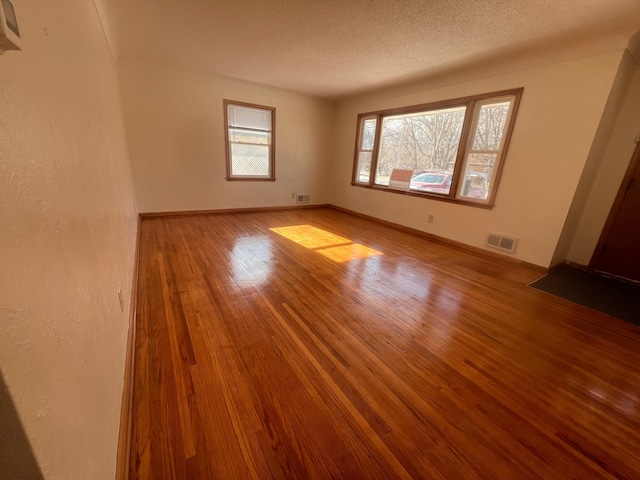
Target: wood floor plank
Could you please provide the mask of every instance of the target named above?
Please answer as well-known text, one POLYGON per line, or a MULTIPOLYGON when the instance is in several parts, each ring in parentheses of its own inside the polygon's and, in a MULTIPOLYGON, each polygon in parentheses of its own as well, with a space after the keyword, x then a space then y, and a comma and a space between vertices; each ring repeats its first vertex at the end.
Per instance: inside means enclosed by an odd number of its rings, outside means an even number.
POLYGON ((130 473, 131 479, 338 479, 419 478, 640 479, 640 328, 526 286, 540 274, 520 265, 500 262, 414 237, 362 218, 328 209, 284 211, 145 218, 141 225, 141 234, 130 473))
POLYGON ((191 340, 186 328, 183 309, 175 283, 175 276, 170 262, 165 255, 158 256, 159 272, 160 276, 165 280, 162 284, 162 291, 165 316, 167 322, 169 343, 171 354, 171 365, 173 369, 173 377, 175 381, 179 419, 183 442, 185 459, 189 459, 196 454, 193 434, 191 430, 191 415, 189 409, 189 398, 193 393, 192 381, 189 367, 195 363, 191 340))

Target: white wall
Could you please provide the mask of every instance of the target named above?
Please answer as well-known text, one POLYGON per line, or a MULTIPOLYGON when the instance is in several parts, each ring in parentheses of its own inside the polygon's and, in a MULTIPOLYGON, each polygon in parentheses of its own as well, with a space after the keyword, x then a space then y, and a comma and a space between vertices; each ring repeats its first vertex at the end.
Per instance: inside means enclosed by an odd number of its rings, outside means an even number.
POLYGON ((332 203, 362 213, 398 223, 483 249, 487 233, 495 232, 520 238, 514 257, 541 266, 550 264, 574 194, 588 155, 622 56, 623 50, 433 89, 412 87, 412 91, 388 90, 341 102, 337 109, 335 166, 333 180, 332 203), (494 208, 490 210, 366 189, 350 185, 358 113, 417 104, 518 87, 525 87, 494 208), (427 223, 428 214, 436 215, 434 223, 427 223))
POLYGON ((635 138, 640 134, 640 64, 627 52, 621 64, 619 75, 623 80, 624 89, 617 100, 620 104, 616 110, 613 126, 603 139, 604 149, 599 154, 600 158, 599 167, 588 194, 566 259, 582 265, 589 264, 631 159, 636 146, 635 138))
POLYGON ((132 277, 137 215, 115 69, 92 0, 14 0, 23 39, 24 52, 8 52, 0 57, 0 295, 0 366, 45 479, 114 479, 128 319, 129 296, 132 277), (125 296, 125 311, 121 313, 116 290, 120 285, 125 296))
POLYGON ((325 187, 330 159, 332 122, 334 107, 332 103, 285 91, 225 78, 146 65, 119 63, 119 72, 126 126, 139 208, 143 212, 154 212, 294 205, 291 193, 310 194, 312 204, 328 203, 329 198, 325 187), (276 182, 226 182, 223 104, 225 99, 276 107, 276 182))

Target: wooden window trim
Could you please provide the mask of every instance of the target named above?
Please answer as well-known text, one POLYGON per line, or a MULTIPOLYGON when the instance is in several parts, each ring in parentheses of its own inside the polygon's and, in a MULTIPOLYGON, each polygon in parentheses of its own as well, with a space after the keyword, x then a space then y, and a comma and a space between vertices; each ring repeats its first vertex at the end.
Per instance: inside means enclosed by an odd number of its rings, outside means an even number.
POLYGON ((352 173, 351 185, 358 187, 404 195, 431 199, 486 209, 494 208, 499 185, 524 88, 516 88, 421 104, 362 113, 357 115, 357 129, 355 151, 352 173), (460 107, 465 106, 467 111, 463 125, 449 194, 443 194, 432 192, 420 192, 399 190, 375 184, 375 174, 377 170, 379 146, 380 146, 382 124, 384 117, 448 108, 460 107), (498 100, 503 97, 513 97, 512 105, 505 125, 504 136, 501 147, 497 154, 496 161, 497 165, 492 178, 492 186, 487 200, 476 200, 469 198, 459 197, 460 180, 466 165, 466 158, 471 150, 474 133, 473 129, 477 104, 493 99, 498 100), (368 183, 359 182, 358 161, 364 119, 376 118, 376 131, 373 148, 369 179, 368 183))
POLYGON ((272 182, 276 180, 275 150, 276 142, 276 108, 262 105, 238 101, 223 99, 224 130, 225 134, 226 181, 263 181, 272 182), (271 128, 270 132, 271 138, 269 145, 269 176, 233 176, 231 173, 231 154, 229 134, 228 105, 238 106, 271 111, 271 128))
POLYGON ((364 124, 366 120, 376 119, 375 138, 379 135, 379 116, 375 115, 359 117, 358 124, 358 130, 355 148, 355 159, 353 167, 352 179, 360 185, 365 184, 356 180, 359 176, 358 172, 359 156, 361 152, 370 152, 372 157, 369 174, 369 184, 370 184, 372 177, 371 178, 373 163, 373 158, 377 153, 377 146, 375 140, 371 150, 365 150, 361 148, 364 131, 364 124))

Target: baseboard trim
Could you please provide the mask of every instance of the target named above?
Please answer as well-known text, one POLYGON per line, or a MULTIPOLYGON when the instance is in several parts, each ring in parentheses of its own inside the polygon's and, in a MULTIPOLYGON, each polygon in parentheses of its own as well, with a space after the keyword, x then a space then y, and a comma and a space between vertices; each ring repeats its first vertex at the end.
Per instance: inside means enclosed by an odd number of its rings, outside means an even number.
POLYGON ((585 271, 585 272, 590 270, 588 265, 585 265, 578 263, 570 261, 565 261, 564 264, 570 267, 578 270, 585 271))
POLYGON ((225 209, 192 210, 182 211, 150 212, 139 213, 141 218, 177 216, 198 215, 233 213, 242 213, 255 212, 272 211, 287 210, 306 209, 329 208, 330 204, 307 204, 303 205, 278 206, 262 207, 235 208, 225 209))
POLYGON ((453 240, 433 234, 368 215, 342 207, 334 205, 329 205, 329 208, 373 221, 398 231, 422 238, 432 242, 472 254, 485 257, 512 265, 517 265, 525 267, 541 273, 548 273, 548 268, 521 260, 512 258, 453 240))
POLYGON ((130 296, 129 327, 127 339, 124 377, 121 410, 120 427, 118 445, 116 469, 116 480, 127 480, 129 477, 130 455, 130 447, 132 420, 134 377, 135 357, 137 300, 139 269, 139 259, 141 227, 141 215, 138 215, 134 258, 134 263, 132 283, 130 296))

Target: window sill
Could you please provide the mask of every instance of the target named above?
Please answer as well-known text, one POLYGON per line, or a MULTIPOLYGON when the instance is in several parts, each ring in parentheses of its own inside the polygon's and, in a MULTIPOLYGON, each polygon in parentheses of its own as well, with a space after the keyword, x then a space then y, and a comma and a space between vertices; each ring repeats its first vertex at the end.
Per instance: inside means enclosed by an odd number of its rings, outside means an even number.
POLYGON ((483 203, 475 202, 472 200, 465 200, 454 198, 432 193, 420 193, 411 191, 397 190, 382 186, 360 184, 352 181, 350 185, 357 187, 373 190, 398 194, 414 197, 424 198, 451 203, 479 208, 487 210, 492 210, 495 204, 491 203, 483 203))
POLYGON ((274 178, 270 178, 248 177, 227 177, 226 180, 229 181, 235 182, 240 181, 240 182, 245 181, 250 181, 254 182, 255 181, 270 182, 274 182, 277 180, 274 178))

